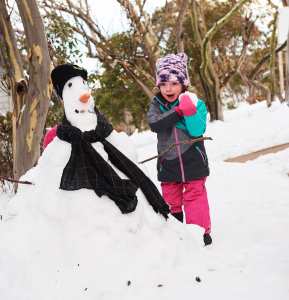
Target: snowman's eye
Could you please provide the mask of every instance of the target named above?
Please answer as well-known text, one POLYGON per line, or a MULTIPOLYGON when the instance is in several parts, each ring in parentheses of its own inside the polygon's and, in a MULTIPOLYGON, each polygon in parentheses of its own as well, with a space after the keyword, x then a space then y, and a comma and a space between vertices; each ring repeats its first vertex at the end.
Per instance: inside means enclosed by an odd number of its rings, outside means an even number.
POLYGON ((69 84, 68 82, 68 87, 71 87, 72 85, 71 81, 69 84))

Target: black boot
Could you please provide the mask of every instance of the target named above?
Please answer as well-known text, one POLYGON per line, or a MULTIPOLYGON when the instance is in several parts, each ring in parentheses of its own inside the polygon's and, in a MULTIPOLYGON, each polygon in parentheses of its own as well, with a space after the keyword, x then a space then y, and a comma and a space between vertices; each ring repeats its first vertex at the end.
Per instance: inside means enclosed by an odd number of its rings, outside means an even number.
POLYGON ((209 233, 205 233, 203 236, 203 239, 205 246, 212 244, 212 239, 209 233))
POLYGON ((182 223, 183 223, 183 212, 180 212, 176 213, 172 213, 173 216, 182 223))

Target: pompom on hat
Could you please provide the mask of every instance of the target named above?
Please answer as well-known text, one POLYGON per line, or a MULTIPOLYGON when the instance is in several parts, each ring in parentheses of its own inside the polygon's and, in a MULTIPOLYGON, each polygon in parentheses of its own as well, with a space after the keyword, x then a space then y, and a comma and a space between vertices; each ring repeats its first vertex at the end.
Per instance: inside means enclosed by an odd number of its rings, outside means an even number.
POLYGON ((180 53, 176 54, 169 54, 157 60, 156 65, 156 84, 158 87, 161 83, 171 81, 177 81, 181 84, 185 86, 189 86, 190 84, 188 73, 187 64, 188 58, 186 54, 184 53, 180 53))
POLYGON ((62 100, 62 94, 65 83, 72 78, 77 76, 81 76, 86 82, 87 80, 87 71, 84 69, 76 65, 72 64, 63 64, 57 66, 52 70, 51 74, 52 84, 58 95, 62 100))

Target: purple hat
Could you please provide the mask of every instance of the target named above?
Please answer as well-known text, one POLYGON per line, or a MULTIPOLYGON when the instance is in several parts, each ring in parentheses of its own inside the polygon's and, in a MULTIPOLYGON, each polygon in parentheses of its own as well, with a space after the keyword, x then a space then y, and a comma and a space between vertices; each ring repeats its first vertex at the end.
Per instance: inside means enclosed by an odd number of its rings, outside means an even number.
POLYGON ((184 53, 179 53, 177 54, 169 54, 157 60, 156 65, 156 84, 158 87, 160 83, 164 82, 173 81, 177 81, 182 84, 182 85, 187 86, 190 84, 187 67, 187 61, 188 59, 186 54, 184 53))

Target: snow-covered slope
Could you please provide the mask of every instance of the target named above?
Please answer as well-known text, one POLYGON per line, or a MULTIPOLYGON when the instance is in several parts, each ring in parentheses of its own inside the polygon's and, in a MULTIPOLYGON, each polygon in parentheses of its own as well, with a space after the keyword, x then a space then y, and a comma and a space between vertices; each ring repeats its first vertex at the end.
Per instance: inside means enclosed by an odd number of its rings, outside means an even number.
MULTIPOLYGON (((273 145, 289 141, 289 106, 275 102, 269 110, 263 102, 253 106, 241 105, 237 110, 225 112, 225 121, 208 124, 207 135, 215 140, 206 142, 211 168, 211 174, 207 182, 209 201, 211 205, 213 245, 204 248, 202 242, 202 230, 196 226, 180 224, 173 220, 167 221, 155 214, 139 191, 139 204, 135 213, 127 215, 121 215, 114 203, 106 197, 98 198, 92 191, 84 190, 70 192, 58 190, 62 169, 68 159, 63 142, 57 140, 45 151, 37 166, 22 178, 34 182, 35 186, 22 186, 17 196, 12 198, 7 206, 2 209, 3 219, 0 223, 0 300, 73 299, 177 300, 182 299, 240 299, 289 300, 289 241, 287 237, 289 202, 289 149, 261 157, 245 164, 225 163, 223 159, 273 145), (196 276, 200 276, 201 282, 196 282, 196 276)), ((120 135, 119 144, 134 157, 138 156, 139 161, 154 155, 156 151, 156 138, 152 132, 144 132, 128 137, 120 135)), ((158 186, 154 159, 142 166, 158 186)), ((6 197, 0 195, 0 205, 7 202, 6 197)))
MULTIPOLYGON (((0 227, 1 242, 0 247, 0 294, 2 299, 80 299, 84 297, 88 299, 126 299, 129 285, 143 287, 150 283, 152 288, 163 282, 180 276, 181 270, 190 266, 190 275, 200 276, 199 247, 187 229, 174 219, 166 221, 161 215, 157 215, 148 204, 142 193, 138 191, 139 202, 136 211, 127 215, 122 215, 115 203, 105 196, 100 198, 92 191, 83 189, 78 191, 64 191, 59 188, 62 171, 69 158, 67 149, 70 145, 56 138, 45 150, 37 166, 28 172, 24 177, 35 184, 31 186, 22 186, 7 208, 7 214, 0 227)), ((124 144, 132 157, 128 138, 120 134, 118 140, 119 144, 124 144)))

